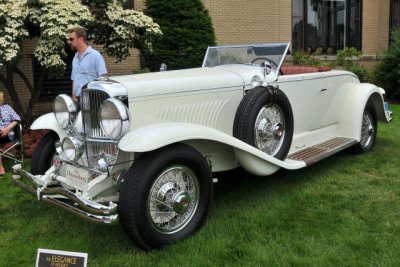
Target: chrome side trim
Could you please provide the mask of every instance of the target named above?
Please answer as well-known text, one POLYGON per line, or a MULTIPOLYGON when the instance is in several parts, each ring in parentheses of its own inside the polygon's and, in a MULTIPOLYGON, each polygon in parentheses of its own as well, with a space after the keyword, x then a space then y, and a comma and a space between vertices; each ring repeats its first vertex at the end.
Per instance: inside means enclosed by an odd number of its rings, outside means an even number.
POLYGON ((33 175, 23 169, 19 166, 15 165, 13 168, 13 176, 12 180, 13 184, 21 188, 35 196, 37 196, 38 200, 47 202, 62 208, 74 214, 93 222, 98 222, 108 224, 114 224, 118 222, 118 216, 117 211, 118 205, 112 202, 109 203, 109 206, 104 205, 85 199, 66 189, 59 187, 51 187, 51 188, 39 186, 35 181, 33 175), (31 185, 27 184, 22 181, 22 178, 26 178, 31 185))

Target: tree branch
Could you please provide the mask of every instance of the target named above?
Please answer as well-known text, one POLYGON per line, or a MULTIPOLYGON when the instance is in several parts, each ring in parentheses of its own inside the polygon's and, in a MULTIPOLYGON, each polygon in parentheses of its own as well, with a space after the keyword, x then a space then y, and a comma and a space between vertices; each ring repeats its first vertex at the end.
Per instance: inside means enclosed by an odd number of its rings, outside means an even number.
MULTIPOLYGON (((39 78, 34 85, 31 92, 31 97, 28 104, 27 111, 28 116, 32 114, 34 104, 38 101, 40 94, 42 90, 44 80, 48 72, 48 70, 44 68, 39 78)), ((30 120, 31 117, 27 118, 30 120)))
POLYGON ((33 90, 34 90, 26 75, 16 66, 14 65, 13 67, 13 71, 21 77, 21 78, 24 82, 31 94, 31 95, 33 94, 33 90))
POLYGON ((14 68, 12 64, 6 64, 6 78, 5 76, 6 82, 6 87, 8 91, 15 108, 16 112, 22 116, 22 117, 26 117, 26 115, 23 111, 23 109, 17 93, 15 89, 14 83, 13 70, 14 68))
POLYGON ((0 72, 0 80, 4 85, 7 89, 7 81, 5 76, 3 76, 0 72))

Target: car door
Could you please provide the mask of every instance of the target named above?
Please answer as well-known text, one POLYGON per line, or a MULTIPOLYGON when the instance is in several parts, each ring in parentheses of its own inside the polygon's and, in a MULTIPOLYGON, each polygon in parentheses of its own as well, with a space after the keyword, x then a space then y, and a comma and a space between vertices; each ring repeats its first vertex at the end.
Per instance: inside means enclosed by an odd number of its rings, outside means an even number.
POLYGON ((320 100, 324 107, 323 111, 319 125, 322 127, 338 123, 341 115, 341 112, 344 108, 345 103, 347 103, 346 98, 350 97, 347 85, 357 83, 359 83, 358 79, 351 73, 343 71, 332 71, 322 73, 323 79, 322 77, 321 82, 322 92, 320 100))
POLYGON ((312 130, 319 128, 324 113, 326 109, 325 103, 322 101, 324 97, 325 92, 322 87, 321 77, 321 73, 307 73, 309 74, 280 75, 276 84, 288 97, 292 107, 294 120, 294 134, 312 130))

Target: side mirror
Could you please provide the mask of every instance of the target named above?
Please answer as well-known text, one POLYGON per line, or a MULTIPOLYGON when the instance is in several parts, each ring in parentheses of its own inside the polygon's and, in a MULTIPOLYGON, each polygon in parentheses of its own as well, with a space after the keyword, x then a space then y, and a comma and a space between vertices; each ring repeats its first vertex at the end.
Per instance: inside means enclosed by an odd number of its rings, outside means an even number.
POLYGON ((163 62, 160 66, 160 72, 168 70, 167 69, 167 65, 164 63, 163 62))

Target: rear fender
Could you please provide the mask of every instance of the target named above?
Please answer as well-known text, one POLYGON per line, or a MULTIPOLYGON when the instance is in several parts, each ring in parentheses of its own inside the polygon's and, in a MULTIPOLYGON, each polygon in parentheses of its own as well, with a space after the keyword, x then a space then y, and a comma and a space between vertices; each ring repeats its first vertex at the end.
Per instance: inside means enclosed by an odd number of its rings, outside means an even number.
POLYGON ((344 101, 345 101, 342 111, 338 126, 339 134, 343 136, 351 136, 360 141, 361 131, 361 124, 364 110, 366 105, 369 100, 373 103, 377 114, 377 119, 383 121, 388 122, 384 109, 384 102, 381 89, 372 84, 366 83, 362 83, 354 86, 349 84, 345 85, 349 88, 346 88, 348 94, 344 101))

